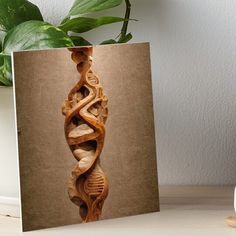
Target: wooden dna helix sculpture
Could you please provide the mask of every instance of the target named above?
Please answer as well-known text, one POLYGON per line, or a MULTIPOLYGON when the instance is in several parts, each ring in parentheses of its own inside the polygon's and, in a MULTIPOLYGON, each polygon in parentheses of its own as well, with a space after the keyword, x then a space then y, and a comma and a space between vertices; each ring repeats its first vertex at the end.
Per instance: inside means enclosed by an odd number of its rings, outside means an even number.
POLYGON ((105 124, 108 112, 107 105, 107 98, 103 93, 103 89, 98 78, 91 69, 93 47, 82 47, 84 48, 69 49, 72 53, 71 58, 77 65, 77 69, 80 74, 80 79, 68 95, 68 99, 63 102, 62 112, 65 117, 65 136, 68 144, 74 156, 78 162, 72 172, 69 182, 68 193, 72 202, 79 206, 80 210, 80 215, 84 222, 88 222, 98 220, 101 215, 104 201, 108 194, 108 182, 106 176, 102 170, 99 163, 99 157, 103 149, 105 134, 105 124))

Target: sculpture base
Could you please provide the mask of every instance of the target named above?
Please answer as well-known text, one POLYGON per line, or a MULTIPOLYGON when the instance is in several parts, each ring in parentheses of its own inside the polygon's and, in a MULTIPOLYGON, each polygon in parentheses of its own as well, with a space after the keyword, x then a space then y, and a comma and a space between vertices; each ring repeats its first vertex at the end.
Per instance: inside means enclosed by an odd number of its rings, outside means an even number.
POLYGON ((232 227, 235 227, 236 229, 236 216, 230 216, 225 219, 225 220, 228 225, 232 227))

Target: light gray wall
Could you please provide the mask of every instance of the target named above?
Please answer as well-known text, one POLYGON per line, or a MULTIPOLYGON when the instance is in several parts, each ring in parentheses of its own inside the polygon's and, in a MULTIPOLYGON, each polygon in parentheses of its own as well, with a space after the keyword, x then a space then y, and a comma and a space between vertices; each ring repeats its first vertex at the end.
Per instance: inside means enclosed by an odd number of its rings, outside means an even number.
MULTIPOLYGON (((132 17, 137 18, 140 22, 131 22, 129 30, 134 34, 134 42, 151 41, 153 83, 154 97, 157 131, 159 180, 162 185, 167 184, 235 184, 236 180, 236 61, 236 1, 232 0, 132 0, 132 17)), ((58 23, 66 13, 74 0, 31 0, 40 7, 46 20, 53 23, 58 23)), ((106 26, 85 35, 94 43, 117 36, 120 29, 120 23, 112 26, 106 26)), ((123 16, 124 5, 114 10, 107 10, 107 15, 115 14, 123 16)), ((0 179, 0 190, 2 184, 0 179)))

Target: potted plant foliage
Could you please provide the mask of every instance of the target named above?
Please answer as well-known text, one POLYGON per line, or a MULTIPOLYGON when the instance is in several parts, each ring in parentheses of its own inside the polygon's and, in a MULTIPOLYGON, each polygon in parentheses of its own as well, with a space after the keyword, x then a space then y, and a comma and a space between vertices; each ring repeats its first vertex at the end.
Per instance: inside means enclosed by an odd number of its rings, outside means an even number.
MULTIPOLYGON (((16 196, 18 191, 17 178, 17 170, 15 134, 14 108, 13 104, 12 79, 11 52, 14 51, 41 49, 79 46, 91 45, 93 43, 80 36, 83 33, 102 26, 119 22, 122 24, 121 32, 117 32, 116 36, 112 39, 106 39, 100 44, 127 43, 132 37, 131 33, 127 32, 128 23, 130 19, 130 14, 131 6, 129 0, 75 0, 74 3, 66 16, 61 21, 58 25, 53 25, 45 21, 38 7, 29 1, 25 0, 0 0, 0 91, 0 142, 1 146, 0 151, 0 167, 1 165, 0 178, 4 181, 0 182, 0 187, 1 191, 7 190, 11 196, 16 196), (124 3, 125 9, 124 16, 109 16, 102 14, 107 10, 118 6, 124 3), (5 186, 6 178, 8 179, 7 186, 5 186), (96 12, 99 17, 93 17, 96 12), (9 188, 14 190, 9 192, 9 188)), ((0 198, 3 193, 0 192, 0 198)))
POLYGON ((100 12, 110 8, 113 8, 122 4, 123 0, 76 0, 67 15, 62 20, 60 24, 55 25, 45 22, 39 8, 37 6, 26 0, 0 0, 0 29, 1 33, 0 44, 0 85, 8 86, 12 86, 11 59, 10 53, 14 51, 40 49, 79 46, 89 45, 92 44, 78 34, 86 32, 105 25, 119 22, 123 22, 123 26, 120 34, 114 39, 106 39, 100 44, 123 43, 128 42, 132 37, 131 33, 127 33, 127 28, 130 15, 131 6, 129 0, 125 0, 126 8, 125 17, 109 16, 103 16, 95 18, 90 16, 95 12, 100 12))

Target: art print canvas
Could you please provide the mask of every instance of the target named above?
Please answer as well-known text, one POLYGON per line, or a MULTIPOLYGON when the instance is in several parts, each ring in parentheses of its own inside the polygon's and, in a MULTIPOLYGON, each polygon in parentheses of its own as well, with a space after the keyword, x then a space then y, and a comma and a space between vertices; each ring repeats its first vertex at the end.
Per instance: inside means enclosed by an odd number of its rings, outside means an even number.
POLYGON ((23 231, 73 224, 82 223, 159 211, 156 153, 151 80, 150 51, 148 42, 136 44, 108 45, 18 52, 13 53, 15 99, 17 120, 22 218, 23 231))

